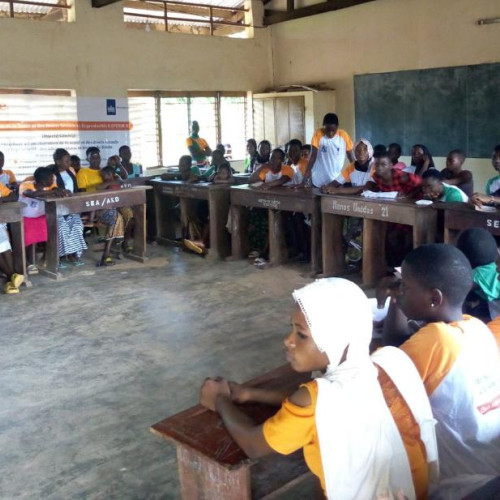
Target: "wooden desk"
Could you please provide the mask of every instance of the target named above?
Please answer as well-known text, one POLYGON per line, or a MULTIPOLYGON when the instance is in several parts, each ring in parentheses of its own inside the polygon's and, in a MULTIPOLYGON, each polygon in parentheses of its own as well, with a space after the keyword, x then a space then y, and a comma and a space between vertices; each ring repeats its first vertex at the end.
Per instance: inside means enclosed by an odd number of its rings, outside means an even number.
POLYGON ((241 173, 237 173, 232 175, 235 180, 235 184, 238 185, 244 185, 248 184, 251 174, 241 173))
POLYGON ((310 189, 296 190, 284 187, 267 190, 255 189, 246 185, 231 187, 232 244, 233 256, 237 258, 246 258, 248 254, 248 207, 261 208, 267 208, 269 212, 269 237, 270 263, 277 266, 287 260, 287 248, 283 223, 282 212, 287 211, 311 214, 311 268, 313 272, 319 272, 321 264, 321 230, 320 197, 310 189))
POLYGON ((334 276, 344 273, 344 258, 342 228, 344 216, 363 218, 363 257, 362 280, 364 286, 373 286, 385 273, 386 268, 385 247, 385 237, 386 223, 390 222, 409 225, 413 227, 413 244, 415 248, 421 245, 434 242, 436 237, 437 217, 436 211, 430 207, 417 206, 414 201, 406 200, 372 200, 357 196, 329 195, 321 195, 323 258, 323 271, 326 276, 334 276))
POLYGON ((17 202, 8 202, 6 203, 0 203, 0 223, 8 223, 10 227, 11 237, 11 245, 13 254, 14 270, 16 273, 24 275, 24 283, 27 287, 31 286, 26 268, 26 258, 23 223, 22 210, 25 206, 23 203, 17 202))
POLYGON ((484 212, 476 210, 468 205, 463 203, 434 203, 436 209, 444 211, 444 242, 454 244, 459 232, 470 228, 477 227, 483 228, 490 232, 493 236, 500 236, 500 212, 498 209, 493 212, 484 212))
POLYGON ((171 240, 176 239, 174 223, 171 212, 166 203, 166 198, 180 198, 181 220, 182 229, 186 227, 189 214, 192 210, 192 200, 208 200, 209 210, 210 238, 210 249, 208 254, 211 258, 222 259, 230 255, 229 236, 226 227, 229 210, 229 185, 215 184, 205 182, 189 183, 182 181, 172 181, 152 180, 151 183, 154 188, 157 220, 157 241, 164 244, 171 240))
POLYGON ((109 190, 75 194, 64 198, 54 197, 41 198, 45 203, 47 222, 48 237, 46 255, 46 268, 39 270, 53 279, 58 279, 60 275, 58 268, 59 259, 58 250, 58 217, 70 214, 130 206, 133 210, 135 222, 134 231, 134 248, 133 253, 124 254, 126 257, 141 262, 145 262, 146 238, 145 230, 146 216, 145 206, 146 200, 146 191, 152 188, 148 186, 137 186, 132 188, 125 188, 118 190, 109 190))
MULTIPOLYGON (((293 480, 302 479, 309 474, 301 450, 290 456, 273 455, 253 463, 231 438, 218 414, 198 405, 155 424, 151 427, 151 431, 176 445, 182 500, 248 500, 252 498, 264 498, 271 493, 283 488, 293 480)), ((293 391, 299 384, 310 380, 310 374, 300 374, 293 372, 289 365, 285 365, 273 371, 247 382, 253 386, 271 389, 280 389, 293 391)), ((256 403, 243 405, 239 407, 257 423, 262 423, 275 413, 278 408, 256 403)))

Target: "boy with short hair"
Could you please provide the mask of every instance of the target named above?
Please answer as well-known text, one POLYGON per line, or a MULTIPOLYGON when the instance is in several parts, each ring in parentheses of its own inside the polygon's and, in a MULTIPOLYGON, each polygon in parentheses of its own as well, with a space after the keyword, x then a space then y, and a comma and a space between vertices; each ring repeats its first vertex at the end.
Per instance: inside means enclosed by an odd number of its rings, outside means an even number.
POLYGON ((277 148, 272 151, 269 163, 262 165, 254 171, 249 180, 249 185, 252 187, 259 187, 265 190, 282 186, 292 180, 294 175, 294 171, 292 167, 283 163, 285 160, 285 152, 281 149, 277 148), (264 183, 261 185, 256 183, 260 182, 264 183))
POLYGON ((344 165, 346 154, 350 162, 356 161, 353 154, 353 143, 349 135, 343 130, 339 128, 339 120, 337 115, 333 113, 328 113, 324 116, 323 123, 323 127, 316 130, 311 141, 312 150, 304 180, 305 181, 296 187, 303 187, 308 178, 312 178, 313 185, 317 187, 321 187, 332 182, 340 173, 344 165))

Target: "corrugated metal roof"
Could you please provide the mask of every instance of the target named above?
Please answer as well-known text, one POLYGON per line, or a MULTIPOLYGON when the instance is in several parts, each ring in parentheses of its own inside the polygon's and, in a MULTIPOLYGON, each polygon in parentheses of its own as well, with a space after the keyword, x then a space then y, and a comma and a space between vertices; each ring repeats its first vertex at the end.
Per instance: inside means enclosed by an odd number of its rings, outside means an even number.
POLYGON ((233 8, 244 8, 244 0, 192 0, 191 2, 188 0, 174 0, 180 3, 196 3, 215 6, 233 8))

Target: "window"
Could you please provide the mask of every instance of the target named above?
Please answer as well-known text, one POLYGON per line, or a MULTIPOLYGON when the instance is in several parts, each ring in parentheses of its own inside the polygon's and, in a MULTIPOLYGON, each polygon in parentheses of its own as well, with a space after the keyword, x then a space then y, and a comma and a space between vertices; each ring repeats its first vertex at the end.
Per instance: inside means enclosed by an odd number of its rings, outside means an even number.
POLYGON ((41 1, 19 0, 0 0, 0 18, 3 17, 33 19, 47 21, 61 21, 65 22, 69 21, 69 13, 72 7, 66 0, 45 0, 41 1))
POLYGON ((129 96, 129 110, 132 126, 130 134, 134 156, 145 165, 162 165, 166 166, 177 165, 181 155, 189 154, 186 144, 186 139, 189 135, 191 122, 197 120, 200 126, 200 136, 204 138, 213 150, 218 143, 230 144, 232 149, 232 159, 244 159, 246 151, 246 117, 246 93, 231 93, 227 95, 217 92, 182 93, 178 92, 138 92, 130 91, 129 96))
POLYGON ((124 21, 127 27, 151 31, 163 31, 167 32, 245 38, 247 35, 246 31, 245 16, 246 11, 243 7, 243 0, 201 0, 197 3, 193 3, 182 0, 171 1, 165 0, 130 0, 124 3, 124 21))

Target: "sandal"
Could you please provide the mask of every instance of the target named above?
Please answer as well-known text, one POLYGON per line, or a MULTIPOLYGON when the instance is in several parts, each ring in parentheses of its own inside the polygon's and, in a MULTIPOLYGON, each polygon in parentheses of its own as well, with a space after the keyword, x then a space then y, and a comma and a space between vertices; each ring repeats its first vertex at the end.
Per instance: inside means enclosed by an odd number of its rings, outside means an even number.
POLYGON ((66 259, 66 261, 61 260, 59 263, 59 269, 65 269, 69 267, 69 263, 66 259))
POLYGON ((24 281, 24 276, 20 274, 14 273, 11 278, 10 282, 13 284, 15 288, 19 288, 24 281))
POLYGON ((27 274, 30 275, 37 275, 39 274, 39 270, 37 266, 34 264, 32 264, 27 266, 27 274))
POLYGON ((82 260, 78 259, 73 261, 72 260, 72 265, 76 267, 84 266, 85 264, 82 260))
POLYGON ((188 239, 183 239, 182 242, 186 248, 200 255, 203 254, 203 248, 202 248, 192 241, 188 239))
POLYGON ((5 289, 5 293, 8 294, 17 294, 19 293, 19 289, 16 287, 15 287, 13 283, 9 281, 9 282, 6 283, 5 289))

